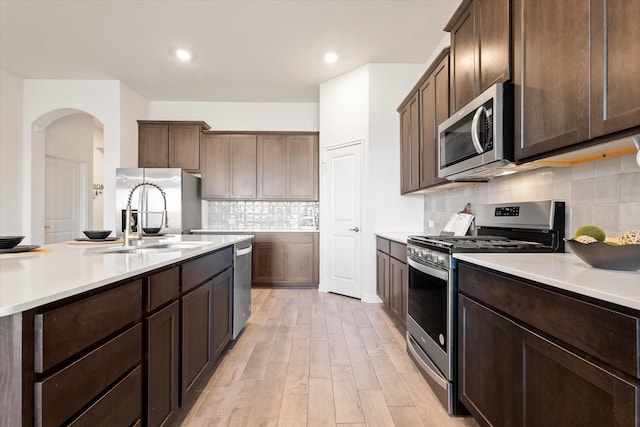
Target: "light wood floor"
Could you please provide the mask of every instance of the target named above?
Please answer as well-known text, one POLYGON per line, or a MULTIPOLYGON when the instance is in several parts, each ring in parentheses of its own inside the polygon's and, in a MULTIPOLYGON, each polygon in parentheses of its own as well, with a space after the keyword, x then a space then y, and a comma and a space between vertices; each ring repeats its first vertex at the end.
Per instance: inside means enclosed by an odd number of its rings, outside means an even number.
POLYGON ((471 418, 449 417, 439 403, 406 353, 405 338, 378 304, 369 304, 346 297, 299 289, 252 289, 252 314, 247 327, 236 343, 230 346, 204 390, 184 420, 183 425, 194 426, 332 426, 478 426, 471 418))

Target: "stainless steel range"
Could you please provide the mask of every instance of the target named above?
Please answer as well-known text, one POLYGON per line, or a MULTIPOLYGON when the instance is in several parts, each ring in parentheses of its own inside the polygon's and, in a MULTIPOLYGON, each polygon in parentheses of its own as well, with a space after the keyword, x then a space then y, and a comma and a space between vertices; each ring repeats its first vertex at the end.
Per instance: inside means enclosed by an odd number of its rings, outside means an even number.
POLYGON ((408 240, 407 250, 409 276, 407 331, 407 344, 409 353, 438 397, 450 414, 465 414, 466 410, 457 398, 457 337, 457 286, 456 261, 452 255, 457 252, 564 252, 565 202, 544 201, 486 205, 478 206, 475 210, 476 235, 461 237, 423 236, 411 236, 408 240))

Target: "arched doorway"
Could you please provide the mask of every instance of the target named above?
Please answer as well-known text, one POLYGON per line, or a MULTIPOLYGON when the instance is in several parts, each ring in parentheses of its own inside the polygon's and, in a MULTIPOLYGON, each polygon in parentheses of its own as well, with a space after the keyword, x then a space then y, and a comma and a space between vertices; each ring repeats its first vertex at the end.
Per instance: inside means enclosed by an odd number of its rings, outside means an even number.
POLYGON ((103 210, 101 185, 103 187, 103 124, 93 116, 85 112, 73 109, 60 109, 48 113, 35 120, 32 127, 32 171, 33 187, 31 204, 34 209, 40 205, 39 215, 35 214, 32 220, 34 238, 38 233, 45 244, 64 242, 82 236, 82 230, 98 228, 102 228, 102 214, 103 210), (35 191, 38 187, 43 191, 35 191))

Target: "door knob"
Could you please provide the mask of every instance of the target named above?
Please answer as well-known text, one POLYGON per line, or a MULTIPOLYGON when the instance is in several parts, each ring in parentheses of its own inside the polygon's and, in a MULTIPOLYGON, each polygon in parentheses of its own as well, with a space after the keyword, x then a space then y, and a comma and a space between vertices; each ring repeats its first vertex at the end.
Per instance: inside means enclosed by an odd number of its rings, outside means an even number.
POLYGON ((356 226, 356 227, 349 229, 350 231, 359 232, 359 227, 356 226))

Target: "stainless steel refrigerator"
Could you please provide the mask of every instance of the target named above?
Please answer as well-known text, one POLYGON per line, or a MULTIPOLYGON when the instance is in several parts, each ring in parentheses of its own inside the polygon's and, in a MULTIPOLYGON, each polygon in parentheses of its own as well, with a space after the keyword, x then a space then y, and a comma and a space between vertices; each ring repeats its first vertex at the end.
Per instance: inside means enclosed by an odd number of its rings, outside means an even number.
POLYGON ((117 226, 116 235, 123 235, 125 220, 125 211, 127 204, 131 203, 132 213, 132 228, 135 233, 140 222, 144 228, 161 227, 163 211, 166 203, 166 211, 168 228, 162 228, 158 233, 167 234, 187 234, 193 229, 201 229, 201 187, 200 178, 185 172, 181 169, 175 168, 117 168, 116 173, 116 218, 117 226), (142 215, 137 214, 142 207, 142 215))

